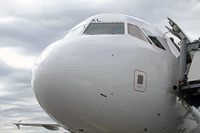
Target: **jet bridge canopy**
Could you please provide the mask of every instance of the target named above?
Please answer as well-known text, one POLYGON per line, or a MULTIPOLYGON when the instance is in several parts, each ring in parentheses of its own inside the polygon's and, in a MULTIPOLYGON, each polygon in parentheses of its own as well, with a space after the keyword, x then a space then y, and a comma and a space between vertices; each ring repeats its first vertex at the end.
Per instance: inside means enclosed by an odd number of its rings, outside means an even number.
MULTIPOLYGON (((179 69, 179 83, 178 90, 179 93, 182 97, 189 105, 194 106, 199 109, 200 105, 200 39, 194 42, 191 42, 191 41, 187 36, 175 22, 169 18, 168 18, 170 26, 173 28, 171 29, 166 26, 166 27, 170 32, 181 40, 180 50, 179 69)), ((178 89, 175 86, 175 88, 174 90, 178 89)))
POLYGON ((191 43, 186 43, 186 39, 183 39, 181 45, 180 57, 179 68, 179 90, 181 93, 184 99, 192 106, 194 106, 198 108, 200 105, 200 38, 198 41, 191 43))

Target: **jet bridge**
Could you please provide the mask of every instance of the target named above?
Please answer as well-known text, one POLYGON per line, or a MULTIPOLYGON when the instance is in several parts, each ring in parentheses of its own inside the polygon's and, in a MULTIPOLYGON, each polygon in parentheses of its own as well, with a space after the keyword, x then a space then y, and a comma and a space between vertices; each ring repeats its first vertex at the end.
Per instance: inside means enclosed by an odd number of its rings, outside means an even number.
POLYGON ((200 105, 200 39, 197 41, 192 43, 188 43, 187 39, 185 37, 181 42, 180 56, 179 65, 179 84, 178 89, 185 100, 192 106, 194 106, 198 108, 200 105))
POLYGON ((179 93, 185 101, 187 101, 189 105, 194 106, 197 108, 200 107, 200 39, 194 42, 192 42, 182 30, 172 19, 168 18, 169 22, 170 25, 172 29, 171 29, 166 26, 167 29, 174 35, 181 40, 180 54, 179 67, 179 85, 177 89, 176 85, 173 89, 176 90, 178 89, 180 93, 179 93))

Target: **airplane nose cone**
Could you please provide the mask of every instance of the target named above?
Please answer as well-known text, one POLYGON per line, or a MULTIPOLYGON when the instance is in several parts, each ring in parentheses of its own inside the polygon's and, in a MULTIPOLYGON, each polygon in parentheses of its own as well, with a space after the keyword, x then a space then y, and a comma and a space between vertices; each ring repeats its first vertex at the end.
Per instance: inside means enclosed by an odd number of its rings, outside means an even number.
POLYGON ((81 123, 81 118, 85 118, 83 120, 94 112, 101 108, 106 100, 107 96, 109 95, 109 91, 112 87, 113 75, 113 67, 112 54, 99 43, 95 41, 79 40, 79 41, 72 39, 66 39, 55 43, 51 45, 40 55, 33 71, 32 83, 34 91, 38 101, 43 109, 55 120, 67 125, 81 123))

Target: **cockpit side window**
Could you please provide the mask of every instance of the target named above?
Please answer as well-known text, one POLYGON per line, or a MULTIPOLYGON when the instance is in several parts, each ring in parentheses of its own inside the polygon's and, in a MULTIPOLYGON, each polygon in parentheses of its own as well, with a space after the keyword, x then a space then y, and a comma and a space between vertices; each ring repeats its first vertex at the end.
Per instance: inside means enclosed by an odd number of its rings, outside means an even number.
POLYGON ((124 23, 90 23, 89 25, 84 32, 84 34, 91 35, 95 35, 110 34, 119 35, 124 34, 124 23))
POLYGON ((156 46, 164 50, 166 50, 164 47, 156 37, 157 36, 155 36, 149 31, 145 29, 142 30, 145 32, 145 33, 151 40, 156 46))
POLYGON ((128 32, 130 35, 140 39, 148 43, 150 43, 146 36, 145 35, 140 29, 138 26, 130 24, 128 24, 128 32))
POLYGON ((65 36, 67 37, 71 37, 79 35, 84 28, 85 26, 84 25, 79 27, 78 27, 69 31, 69 33, 65 36))

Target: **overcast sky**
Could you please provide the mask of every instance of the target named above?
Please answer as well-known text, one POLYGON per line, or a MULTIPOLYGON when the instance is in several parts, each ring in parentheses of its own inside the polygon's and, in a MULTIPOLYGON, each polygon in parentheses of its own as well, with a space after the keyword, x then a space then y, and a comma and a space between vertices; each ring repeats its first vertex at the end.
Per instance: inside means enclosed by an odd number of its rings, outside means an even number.
POLYGON ((156 26, 164 32, 167 32, 164 26, 168 25, 167 17, 169 17, 175 21, 185 32, 193 40, 199 38, 200 34, 200 0, 0 0, 0 133, 33 133, 37 132, 46 133, 51 131, 41 128, 23 127, 20 131, 11 123, 20 121, 27 122, 52 123, 54 122, 42 111, 35 98, 31 86, 31 73, 34 62, 43 49, 53 42, 64 37, 71 28, 83 20, 93 15, 104 13, 121 13, 137 17, 146 21, 156 26))

